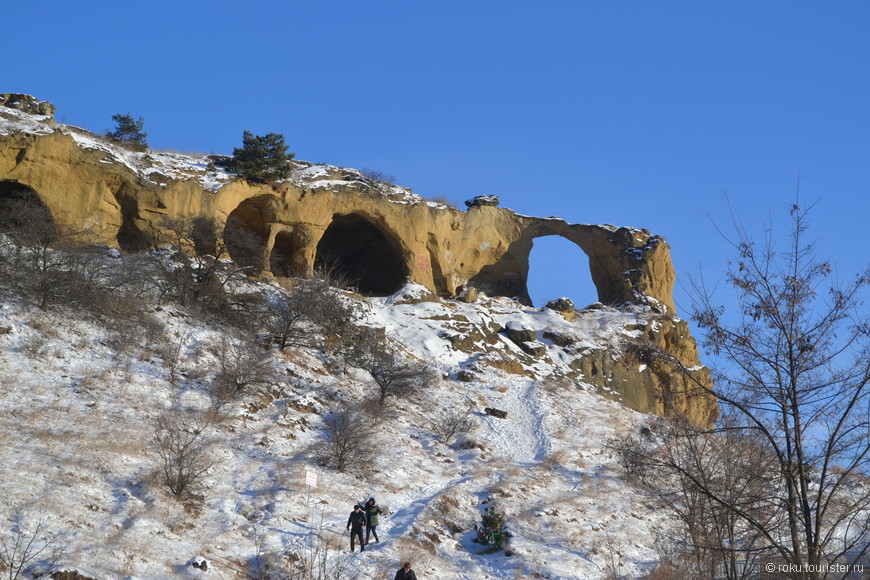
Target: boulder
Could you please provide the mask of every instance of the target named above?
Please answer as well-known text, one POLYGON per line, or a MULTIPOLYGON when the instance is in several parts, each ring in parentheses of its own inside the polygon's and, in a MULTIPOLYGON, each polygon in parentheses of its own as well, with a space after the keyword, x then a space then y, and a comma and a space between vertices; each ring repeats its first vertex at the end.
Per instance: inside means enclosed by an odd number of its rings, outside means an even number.
POLYGON ((560 312, 566 312, 575 310, 575 306, 572 300, 566 297, 562 297, 548 302, 544 307, 545 308, 553 310, 560 312))
POLYGON ((187 563, 192 567, 204 571, 208 571, 209 567, 209 563, 207 559, 201 556, 196 556, 187 563))
POLYGON ((520 348, 525 352, 530 355, 536 357, 541 357, 545 355, 547 351, 546 345, 540 342, 535 340, 536 341, 526 341, 519 344, 520 348))
POLYGON ((473 286, 462 286, 457 289, 457 294, 456 298, 460 301, 466 303, 472 303, 476 302, 479 297, 479 291, 473 286))
POLYGON ((493 207, 498 206, 500 202, 498 196, 494 195, 480 195, 465 201, 465 205, 470 208, 488 206, 493 207))
POLYGON ((509 339, 516 344, 520 345, 525 342, 531 341, 535 341, 537 337, 536 332, 532 329, 526 328, 516 321, 509 321, 505 327, 505 331, 509 339))
POLYGON ((562 297, 547 303, 544 308, 559 312, 565 320, 572 322, 576 317, 576 313, 575 306, 572 300, 568 298, 562 297))
POLYGON ((505 419, 507 416, 507 411, 501 410, 495 408, 485 407, 484 411, 486 415, 493 416, 497 418, 505 419))

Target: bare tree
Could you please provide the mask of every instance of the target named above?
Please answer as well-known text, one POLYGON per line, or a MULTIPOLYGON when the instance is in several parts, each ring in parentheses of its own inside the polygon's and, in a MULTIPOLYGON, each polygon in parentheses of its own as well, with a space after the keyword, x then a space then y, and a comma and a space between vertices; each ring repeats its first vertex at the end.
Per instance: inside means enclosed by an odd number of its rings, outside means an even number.
POLYGON ((211 389, 211 396, 215 402, 229 400, 246 390, 256 386, 272 384, 277 378, 269 354, 254 344, 222 342, 218 362, 218 371, 211 389))
POLYGON ((395 347, 391 345, 382 329, 358 328, 355 332, 351 333, 344 345, 344 355, 347 362, 370 373, 377 387, 377 402, 380 407, 384 406, 388 398, 401 399, 411 397, 423 391, 437 380, 437 374, 429 365, 406 358, 397 353, 395 347))
MULTIPOLYGON (((821 565, 839 558, 853 561, 867 552, 870 533, 870 487, 868 483, 870 384, 870 325, 860 297, 870 281, 868 270, 845 282, 833 280, 831 263, 818 259, 814 245, 806 240, 809 208, 793 204, 789 209, 792 226, 785 247, 780 251, 770 228, 759 246, 738 223, 732 244, 736 255, 726 278, 738 301, 734 313, 715 302, 712 292, 699 282, 693 316, 703 333, 703 344, 716 359, 712 387, 696 381, 696 386, 712 393, 729 415, 739 419, 732 425, 720 424, 712 433, 736 432, 757 444, 759 453, 774 459, 769 479, 760 482, 768 510, 748 510, 734 487, 715 485, 676 460, 667 464, 674 474, 686 479, 695 490, 752 531, 785 562, 795 566, 790 577, 803 580, 823 577, 821 565)), ((680 364, 665 352, 656 355, 680 364)))
POLYGON ((366 464, 372 460, 375 454, 375 450, 372 432, 369 427, 370 419, 356 406, 342 401, 336 411, 324 417, 324 441, 318 450, 319 459, 342 473, 355 464, 366 464))
POLYGON ((775 460, 756 439, 751 439, 756 434, 736 429, 734 422, 726 418, 722 420, 722 433, 713 433, 679 418, 659 422, 652 430, 644 428, 645 435, 625 437, 613 444, 631 481, 660 506, 674 515, 681 525, 680 533, 668 537, 667 551, 678 553, 683 564, 689 564, 703 576, 740 580, 748 578, 759 558, 772 555, 772 551, 756 529, 744 525, 736 513, 743 512, 774 527, 777 513, 770 506, 769 488, 775 484, 775 460), (725 507, 696 485, 699 480, 707 489, 728 500, 731 507, 725 507))
POLYGON ((402 399, 411 397, 423 391, 434 383, 437 378, 436 374, 427 364, 409 360, 389 350, 375 350, 371 357, 365 359, 363 368, 371 374, 377 386, 378 401, 381 408, 385 405, 387 398, 402 399))
MULTIPOLYGON (((149 269, 150 281, 159 291, 161 296, 171 296, 183 304, 198 304, 213 308, 236 308, 244 306, 227 291, 234 281, 242 279, 247 272, 252 271, 250 267, 236 264, 221 257, 229 255, 227 243, 219 231, 219 224, 214 218, 203 216, 187 216, 178 218, 163 218, 147 235, 153 249, 170 249, 169 255, 166 251, 153 251, 149 255, 154 263, 149 269)), ((243 232, 238 232, 233 243, 240 246, 258 246, 257 240, 246 240, 243 232)))
POLYGON ((46 518, 41 516, 32 521, 28 521, 27 515, 19 515, 8 530, 0 532, 0 568, 4 577, 10 580, 16 580, 29 571, 30 567, 38 567, 38 570, 30 570, 32 577, 39 577, 44 574, 50 574, 64 553, 62 541, 62 534, 51 530, 46 518))
POLYGON ((353 313, 337 288, 340 284, 327 275, 318 272, 312 279, 295 281, 293 288, 281 305, 273 311, 269 325, 277 345, 282 350, 290 346, 303 346, 318 347, 345 333, 345 329, 352 326, 353 313))
POLYGON ((90 244, 92 236, 87 227, 57 229, 50 213, 37 199, 22 192, 20 197, 0 197, 0 234, 5 234, 13 244, 0 253, 0 270, 4 274, 3 281, 31 298, 43 309, 57 303, 91 305, 100 304, 107 295, 105 288, 108 277, 105 248, 90 244))
POLYGON ((180 498, 192 490, 202 477, 214 464, 211 454, 212 442, 205 436, 209 423, 204 417, 194 412, 190 412, 180 409, 172 409, 158 417, 155 428, 155 433, 151 441, 151 447, 158 456, 162 481, 175 497, 180 498))

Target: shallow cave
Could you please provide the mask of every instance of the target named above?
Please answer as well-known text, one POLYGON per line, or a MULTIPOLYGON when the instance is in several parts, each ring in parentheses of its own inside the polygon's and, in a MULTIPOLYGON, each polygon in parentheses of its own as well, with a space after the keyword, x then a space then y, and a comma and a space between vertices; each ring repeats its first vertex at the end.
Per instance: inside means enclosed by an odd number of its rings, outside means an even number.
POLYGON ((356 214, 336 215, 318 244, 315 262, 316 269, 330 272, 344 279, 361 293, 369 295, 389 295, 401 288, 407 280, 409 272, 398 243, 393 237, 366 219, 356 214))
POLYGON ((304 271, 300 272, 294 261, 294 254, 304 246, 303 242, 295 234, 286 232, 281 232, 276 235, 272 251, 270 257, 270 270, 275 276, 296 277, 304 275, 304 271))
POLYGON ((258 272, 264 268, 264 250, 268 237, 268 223, 274 220, 269 199, 259 198, 253 198, 243 201, 228 217, 223 236, 227 251, 234 262, 241 266, 252 268, 258 272))
POLYGON ((50 211, 34 190, 29 187, 14 181, 0 181, 0 233, 5 233, 21 241, 27 241, 43 243, 49 243, 57 238, 57 231, 55 223, 50 211))

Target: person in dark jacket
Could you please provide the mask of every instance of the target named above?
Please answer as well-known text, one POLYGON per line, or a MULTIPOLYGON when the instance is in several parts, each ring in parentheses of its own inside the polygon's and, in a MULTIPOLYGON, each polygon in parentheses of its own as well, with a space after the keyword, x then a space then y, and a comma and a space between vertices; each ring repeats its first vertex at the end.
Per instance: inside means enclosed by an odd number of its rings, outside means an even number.
POLYGON ((394 580, 417 580, 415 573, 411 568, 411 564, 407 561, 397 572, 394 580))
POLYGON ((361 551, 364 551, 365 544, 363 539, 362 530, 366 525, 367 522, 365 514, 363 513, 359 504, 356 504, 348 519, 346 530, 350 530, 350 551, 354 553, 355 542, 355 538, 358 537, 361 551))
POLYGON ((366 546, 369 542, 370 536, 373 535, 376 543, 380 542, 379 540, 376 529, 379 523, 379 516, 382 512, 381 508, 377 505, 375 498, 370 498, 365 504, 363 508, 367 521, 366 534, 365 536, 366 546))

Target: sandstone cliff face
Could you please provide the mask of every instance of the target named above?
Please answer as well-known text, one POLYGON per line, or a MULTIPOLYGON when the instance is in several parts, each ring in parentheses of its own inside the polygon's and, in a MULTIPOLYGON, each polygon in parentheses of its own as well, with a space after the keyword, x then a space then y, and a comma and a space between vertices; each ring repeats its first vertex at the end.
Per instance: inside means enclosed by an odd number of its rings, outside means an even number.
MULTIPOLYGON (((255 234, 259 241, 259 267, 278 275, 310 273, 318 263, 318 246, 340 260, 347 250, 337 241, 353 233, 357 244, 361 237, 369 244, 370 268, 381 269, 386 276, 394 267, 393 286, 381 289, 384 294, 398 289, 407 277, 441 295, 454 295, 459 287, 470 283, 492 294, 510 296, 528 302, 526 286, 532 242, 537 237, 557 234, 577 244, 589 257, 589 268, 601 301, 608 304, 647 303, 664 312, 674 312, 672 294, 674 275, 667 243, 645 231, 596 225, 570 224, 561 219, 520 216, 508 209, 482 206, 463 211, 426 202, 414 195, 397 200, 361 180, 335 179, 335 168, 302 167, 291 182, 271 186, 232 181, 212 192, 194 178, 182 180, 154 171, 142 174, 99 149, 81 147, 72 135, 58 131, 46 134, 13 133, 0 136, 0 189, 23 187, 33 192, 49 209, 60 227, 91 224, 101 242, 130 250, 138 249, 137 235, 159 225, 160 218, 211 215, 225 225, 231 221, 255 234)), ((148 156, 141 154, 143 168, 148 156)))
MULTIPOLYGON (((688 367, 699 366, 696 346, 685 325, 674 320, 673 287, 675 277, 666 241, 646 231, 602 225, 570 224, 561 219, 522 216, 504 208, 480 204, 463 211, 426 201, 406 189, 372 182, 354 170, 300 163, 289 181, 268 185, 252 184, 208 167, 208 158, 164 153, 134 153, 113 147, 82 131, 58 125, 20 110, 0 107, 0 197, 28 196, 45 206, 59 229, 88 227, 97 241, 129 252, 146 248, 148 231, 160 228, 162 219, 210 215, 222 226, 230 257, 262 273, 280 276, 308 276, 321 265, 338 269, 364 293, 385 295, 395 292, 410 280, 443 297, 454 296, 469 285, 494 296, 509 296, 529 304, 526 285, 533 239, 550 235, 562 236, 578 245, 590 260, 576 267, 589 269, 601 303, 610 305, 641 304, 671 321, 646 338, 677 356, 688 367), (232 239, 242 234, 253 241, 253 248, 234 247, 232 239)), ((626 389, 617 389, 629 404, 640 410, 662 413, 698 407, 695 417, 711 416, 710 407, 679 398, 687 385, 677 383, 667 368, 622 376, 617 364, 607 364, 605 353, 598 353, 576 371, 589 379, 596 372, 607 374, 626 389)))

